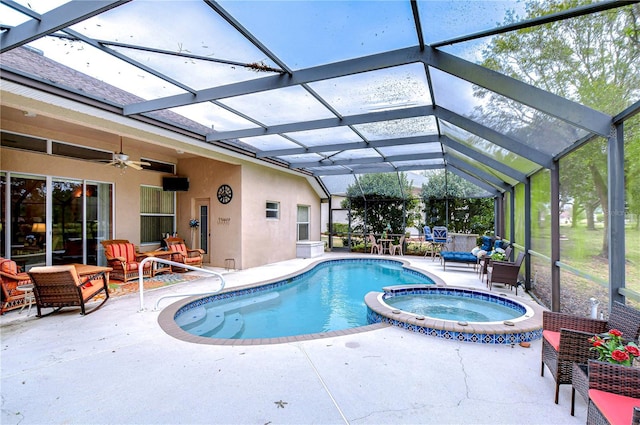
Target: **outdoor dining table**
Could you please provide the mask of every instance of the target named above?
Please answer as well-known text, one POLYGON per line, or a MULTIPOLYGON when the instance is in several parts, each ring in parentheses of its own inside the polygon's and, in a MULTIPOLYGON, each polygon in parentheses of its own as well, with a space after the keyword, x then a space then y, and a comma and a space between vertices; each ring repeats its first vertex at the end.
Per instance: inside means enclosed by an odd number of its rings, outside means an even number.
POLYGON ((383 249, 382 248, 383 253, 382 251, 383 255, 385 252, 390 254, 390 245, 393 240, 394 239, 384 238, 380 238, 379 241, 382 245, 383 249))

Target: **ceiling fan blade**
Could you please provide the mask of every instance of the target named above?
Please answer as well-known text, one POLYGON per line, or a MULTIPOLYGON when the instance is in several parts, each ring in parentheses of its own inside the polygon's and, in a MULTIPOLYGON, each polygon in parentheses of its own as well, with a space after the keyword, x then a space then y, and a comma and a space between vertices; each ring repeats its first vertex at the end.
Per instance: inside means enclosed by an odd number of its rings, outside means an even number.
POLYGON ((148 166, 150 165, 150 163, 143 161, 127 161, 128 164, 134 164, 148 166))
POLYGON ((131 161, 129 161, 125 162, 126 165, 131 167, 132 168, 136 170, 142 170, 142 167, 138 165, 131 161))

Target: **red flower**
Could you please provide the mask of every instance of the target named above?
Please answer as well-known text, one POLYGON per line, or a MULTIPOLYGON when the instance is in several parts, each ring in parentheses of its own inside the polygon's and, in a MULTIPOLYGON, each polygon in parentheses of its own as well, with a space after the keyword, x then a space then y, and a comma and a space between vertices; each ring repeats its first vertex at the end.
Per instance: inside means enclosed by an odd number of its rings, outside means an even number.
POLYGON ((618 337, 622 336, 622 332, 616 329, 611 329, 609 332, 610 335, 618 337))
POLYGON ((619 362, 623 362, 629 360, 629 355, 624 351, 617 349, 611 353, 611 358, 616 361, 619 362))
POLYGON ((630 354, 631 356, 636 357, 640 357, 640 349, 637 347, 631 345, 627 345, 625 348, 626 352, 630 354))
POLYGON ((602 340, 593 340, 595 341, 591 341, 593 342, 593 346, 595 347, 602 346, 604 345, 602 340))

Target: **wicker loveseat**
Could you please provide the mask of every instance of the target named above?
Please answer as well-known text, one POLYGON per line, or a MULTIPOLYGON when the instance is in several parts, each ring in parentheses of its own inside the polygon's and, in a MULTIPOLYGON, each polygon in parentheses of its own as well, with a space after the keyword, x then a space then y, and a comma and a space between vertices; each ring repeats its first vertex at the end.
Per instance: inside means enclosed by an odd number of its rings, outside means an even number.
POLYGON ((559 386, 563 384, 572 384, 572 362, 587 364, 588 360, 597 358, 597 352, 590 350, 592 346, 588 339, 595 335, 603 333, 610 329, 618 329, 627 340, 637 340, 640 333, 640 311, 618 302, 614 302, 611 309, 608 320, 593 319, 557 312, 543 311, 543 334, 541 360, 541 376, 544 376, 545 365, 549 368, 555 380, 555 403, 558 404, 559 386))
MULTIPOLYGON (((137 252, 135 245, 127 240, 119 240, 105 240, 100 242, 104 248, 105 256, 107 260, 108 266, 113 268, 111 275, 111 279, 126 282, 133 280, 138 279, 139 275, 138 268, 140 262, 147 257, 145 254, 137 252)), ((149 262, 144 265, 143 273, 143 277, 150 277, 152 272, 152 264, 149 262)))

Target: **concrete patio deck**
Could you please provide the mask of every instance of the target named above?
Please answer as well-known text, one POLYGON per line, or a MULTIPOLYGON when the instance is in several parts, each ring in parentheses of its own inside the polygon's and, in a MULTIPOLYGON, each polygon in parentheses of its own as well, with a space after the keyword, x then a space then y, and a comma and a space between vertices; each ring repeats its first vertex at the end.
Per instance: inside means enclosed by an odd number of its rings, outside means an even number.
MULTIPOLYGON (((77 309, 67 309, 42 319, 12 310, 1 317, 1 424, 202 424, 583 424, 586 420, 586 405, 580 396, 576 396, 576 417, 569 416, 571 386, 561 385, 560 404, 553 404, 554 383, 549 370, 540 378, 540 341, 534 341, 530 347, 463 343, 419 335, 394 327, 323 339, 259 346, 201 345, 181 341, 167 335, 157 324, 158 312, 152 310, 157 299, 165 294, 198 292, 212 287, 212 281, 200 280, 144 292, 146 311, 139 312, 139 296, 131 294, 110 299, 100 310, 83 318, 77 309)), ((224 273, 229 288, 288 274, 318 259, 297 259, 251 269, 224 273)), ((445 273, 439 263, 420 257, 403 256, 413 265, 439 276, 450 285, 484 288, 471 266, 449 267, 445 273)), ((507 289, 493 289, 524 302, 534 302, 522 290, 517 297, 507 289)), ((328 252, 326 259, 345 256, 328 252)), ((174 301, 170 300, 161 302, 161 308, 174 301)))

